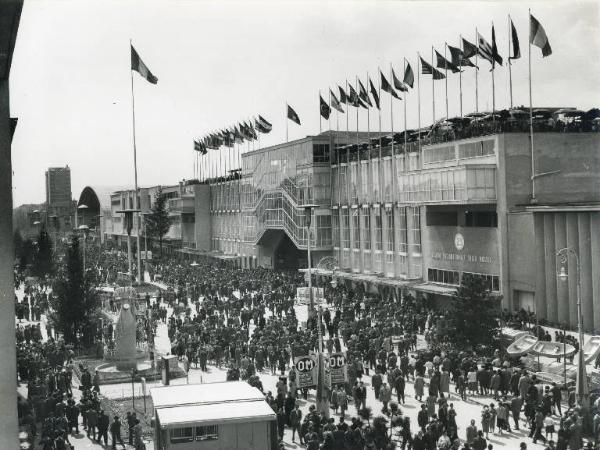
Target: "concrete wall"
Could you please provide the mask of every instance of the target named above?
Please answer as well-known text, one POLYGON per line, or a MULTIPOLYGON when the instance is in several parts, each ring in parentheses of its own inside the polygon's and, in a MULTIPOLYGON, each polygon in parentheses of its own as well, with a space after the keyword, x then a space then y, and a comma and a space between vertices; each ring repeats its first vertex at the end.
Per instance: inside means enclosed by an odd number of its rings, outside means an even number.
POLYGON ((210 251, 211 245, 211 239, 212 233, 210 215, 210 185, 194 185, 195 227, 195 236, 196 248, 201 251, 210 251))
POLYGON ((517 213, 507 214, 507 221, 508 225, 507 230, 508 254, 509 261, 508 268, 508 289, 504 296, 507 300, 506 307, 511 310, 518 307, 518 299, 515 295, 515 291, 530 292, 532 293, 536 291, 536 268, 535 264, 536 244, 534 229, 534 222, 533 213, 517 213))
MULTIPOLYGON (((557 171, 561 172, 536 178, 536 196, 539 203, 592 202, 600 202, 600 133, 534 133, 534 153, 536 174, 557 171)), ((507 204, 509 208, 519 204, 528 204, 531 193, 531 155, 529 137, 526 133, 510 133, 502 136, 503 143, 500 147, 504 154, 507 197, 507 204)))

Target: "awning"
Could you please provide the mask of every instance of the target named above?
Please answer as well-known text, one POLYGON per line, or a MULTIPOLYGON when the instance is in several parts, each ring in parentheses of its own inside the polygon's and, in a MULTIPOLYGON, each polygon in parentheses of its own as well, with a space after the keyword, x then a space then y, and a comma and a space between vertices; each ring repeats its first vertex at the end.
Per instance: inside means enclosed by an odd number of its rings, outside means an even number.
POLYGON ((410 286, 414 289, 418 291, 428 293, 441 295, 448 296, 453 296, 456 292, 456 287, 446 286, 434 283, 424 282, 410 286))
POLYGON ((166 408, 160 408, 156 410, 161 428, 180 427, 183 425, 200 424, 219 424, 235 422, 242 422, 246 423, 275 420, 276 416, 271 408, 264 399, 259 401, 231 402, 199 405, 181 406, 177 406, 166 408))

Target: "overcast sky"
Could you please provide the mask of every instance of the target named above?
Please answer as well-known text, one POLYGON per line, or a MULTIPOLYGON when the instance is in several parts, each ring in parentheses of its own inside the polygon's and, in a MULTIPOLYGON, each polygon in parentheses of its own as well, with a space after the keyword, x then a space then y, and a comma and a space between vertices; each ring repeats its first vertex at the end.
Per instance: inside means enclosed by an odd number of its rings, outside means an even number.
MULTIPOLYGON (((543 60, 540 49, 532 47, 533 92, 534 106, 574 106, 585 110, 600 105, 598 78, 600 72, 599 9, 596 1, 442 2, 312 2, 90 1, 25 0, 11 71, 11 111, 20 120, 13 141, 14 205, 44 201, 44 172, 48 167, 70 165, 74 199, 85 185, 133 185, 131 94, 129 38, 150 70, 158 77, 158 85, 151 85, 134 72, 139 185, 171 184, 193 177, 193 138, 259 114, 273 123, 273 131, 261 139, 262 146, 285 141, 285 100, 298 112, 303 126, 289 125, 290 140, 319 132, 318 93, 359 76, 364 84, 368 73, 378 85, 378 66, 388 75, 391 63, 400 77, 405 56, 416 71, 418 51, 430 61, 432 45, 443 54, 444 42, 458 46, 460 34, 475 43, 475 27, 490 42, 493 20, 500 54, 505 58, 508 51, 508 13, 512 16, 521 40, 522 58, 512 65, 514 105, 528 105, 528 7, 545 28, 554 53, 543 60)), ((492 108, 490 64, 480 60, 479 83, 479 110, 492 108)), ((430 124, 432 117, 432 77, 421 75, 421 124, 430 124)), ((509 103, 508 74, 506 65, 495 70, 496 108, 506 108, 509 103)), ((462 76, 464 113, 475 110, 475 70, 467 68, 462 76)), ((449 116, 459 115, 459 76, 448 76, 449 116)), ((417 126, 417 87, 406 96, 408 128, 417 126)), ((445 81, 435 82, 436 118, 445 116, 445 81)), ((390 96, 382 92, 382 127, 390 130, 390 96)), ((394 102, 394 130, 404 129, 403 104, 394 102)), ((366 131, 367 112, 361 112, 358 125, 366 131)), ((370 129, 377 129, 377 112, 371 110, 370 129)), ((351 108, 350 129, 356 128, 356 111, 351 108)), ((346 117, 339 114, 340 129, 345 129, 346 117)), ((330 122, 335 130, 336 113, 330 122)))

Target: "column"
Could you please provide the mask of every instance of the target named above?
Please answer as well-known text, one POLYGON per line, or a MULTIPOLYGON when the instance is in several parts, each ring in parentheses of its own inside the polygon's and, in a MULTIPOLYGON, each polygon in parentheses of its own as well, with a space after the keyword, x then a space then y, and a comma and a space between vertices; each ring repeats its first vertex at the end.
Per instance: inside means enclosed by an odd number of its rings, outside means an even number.
POLYGON ((535 303, 535 310, 540 312, 541 317, 546 317, 546 308, 545 304, 546 298, 546 275, 547 273, 545 265, 545 251, 544 246, 545 242, 544 231, 544 214, 540 213, 534 213, 535 254, 536 268, 535 303))
POLYGON ((593 305, 593 313, 594 321, 593 326, 595 331, 600 328, 600 277, 596 275, 600 269, 600 212, 591 212, 590 215, 591 257, 590 273, 595 275, 592 278, 592 294, 591 301, 593 305))
POLYGON ((581 272, 580 280, 581 284, 581 296, 583 319, 584 330, 593 330, 594 326, 594 307, 592 299, 593 291, 592 286, 593 270, 591 246, 590 223, 590 213, 585 212, 576 214, 575 222, 577 226, 578 240, 578 252, 580 260, 581 272))
MULTIPOLYGON (((556 248, 555 239, 554 214, 548 213, 544 215, 544 243, 543 247, 545 251, 545 264, 546 272, 545 276, 546 286, 546 303, 545 307, 547 319, 552 322, 557 322, 558 317, 557 304, 556 248)), ((540 317, 544 317, 541 310, 540 317)))
POLYGON ((13 256, 12 199, 11 140, 9 98, 9 81, 3 78, 0 82, 0 255, 4 255, 0 259, 0 345, 2 349, 0 353, 1 362, 0 367, 0 401, 3 406, 0 411, 0 448, 18 448, 17 395, 15 322, 13 256))

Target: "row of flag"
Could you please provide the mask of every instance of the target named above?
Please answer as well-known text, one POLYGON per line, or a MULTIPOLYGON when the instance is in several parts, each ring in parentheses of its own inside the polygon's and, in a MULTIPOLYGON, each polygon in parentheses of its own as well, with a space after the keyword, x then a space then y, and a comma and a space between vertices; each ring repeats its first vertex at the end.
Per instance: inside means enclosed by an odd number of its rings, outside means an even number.
MULTIPOLYGON (((479 71, 479 67, 470 59, 474 57, 480 57, 491 63, 493 71, 496 64, 502 65, 504 61, 498 50, 496 43, 495 29, 492 24, 491 37, 491 44, 477 31, 477 44, 472 43, 461 36, 462 49, 446 44, 451 59, 448 59, 435 49, 435 67, 419 55, 419 59, 422 75, 432 75, 433 80, 445 79, 446 75, 437 69, 449 70, 453 73, 462 72, 464 67, 472 67, 479 71)), ((369 87, 369 92, 360 79, 356 80, 356 88, 349 84, 346 90, 338 85, 339 99, 333 90, 329 89, 330 99, 329 104, 320 94, 319 103, 320 115, 327 121, 333 109, 344 113, 343 105, 366 108, 373 107, 380 109, 380 95, 370 77, 365 84, 369 87)), ((414 72, 409 62, 405 60, 404 80, 399 80, 393 68, 391 70, 391 84, 380 69, 380 88, 397 99, 402 99, 397 91, 406 92, 414 86, 414 72)), ((544 57, 553 53, 544 29, 534 16, 530 14, 530 43, 540 48, 544 57)), ((508 57, 508 61, 519 59, 521 55, 518 35, 512 19, 510 19, 512 55, 508 57)), ((300 126, 300 117, 292 107, 287 105, 287 118, 300 126)))
POLYGON ((246 141, 250 142, 258 139, 258 133, 267 134, 272 130, 272 124, 259 114, 254 120, 240 122, 236 125, 226 129, 211 133, 201 138, 194 140, 194 150, 202 154, 206 154, 208 149, 217 149, 223 146, 228 147, 232 147, 237 143, 242 143, 246 141))

